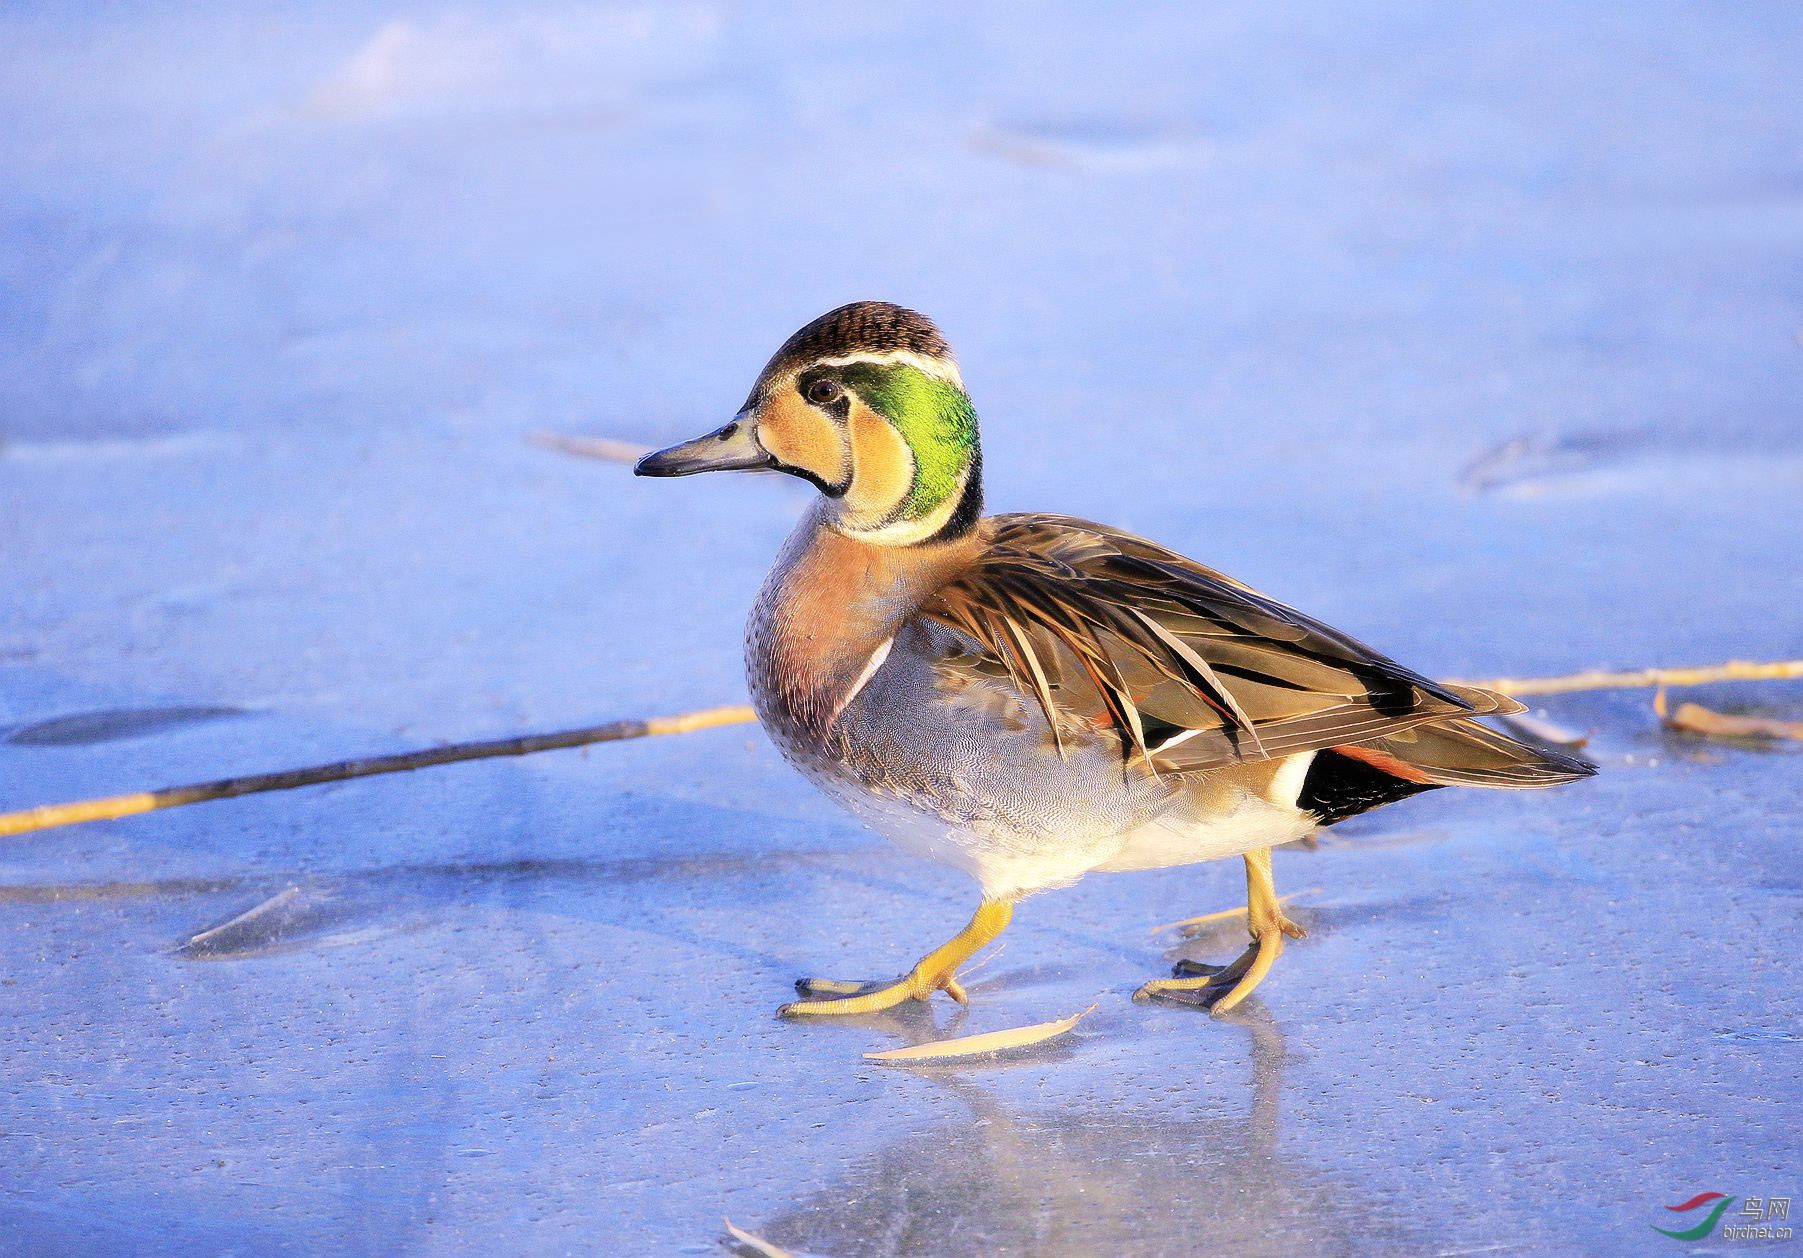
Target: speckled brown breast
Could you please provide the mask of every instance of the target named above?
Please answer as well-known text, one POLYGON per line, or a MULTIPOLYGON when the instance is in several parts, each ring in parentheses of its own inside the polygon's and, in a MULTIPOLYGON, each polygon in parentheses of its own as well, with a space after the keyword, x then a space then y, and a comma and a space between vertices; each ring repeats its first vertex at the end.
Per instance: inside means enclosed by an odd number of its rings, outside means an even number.
POLYGON ((826 762, 841 762, 845 748, 835 745, 834 721, 875 655, 942 582, 983 544, 977 533, 940 546, 896 547, 870 545, 824 527, 819 507, 802 520, 774 564, 748 619, 745 646, 747 676, 753 705, 763 725, 786 758, 814 778, 826 762))

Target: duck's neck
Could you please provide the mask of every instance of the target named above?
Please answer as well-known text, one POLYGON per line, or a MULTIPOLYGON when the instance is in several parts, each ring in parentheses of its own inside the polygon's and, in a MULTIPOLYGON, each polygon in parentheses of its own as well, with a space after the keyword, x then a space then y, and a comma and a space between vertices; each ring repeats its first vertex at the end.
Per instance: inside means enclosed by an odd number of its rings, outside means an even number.
POLYGON ((870 501, 860 497, 861 483, 855 475, 851 489, 841 498, 824 502, 819 516, 822 527, 878 549, 922 549, 954 543, 968 535, 982 518, 983 502, 980 452, 973 448, 966 463, 934 497, 912 495, 897 502, 881 499, 870 501))
POLYGON ((821 519, 837 531, 879 546, 912 546, 956 540, 974 528, 982 513, 982 464, 977 414, 957 378, 930 374, 909 363, 864 363, 846 366, 842 379, 855 396, 847 417, 850 464, 842 495, 823 506, 821 519))
POLYGON ((954 535, 942 528, 938 537, 914 544, 886 544, 842 529, 830 501, 824 499, 801 521, 771 571, 749 620, 746 645, 747 669, 754 703, 767 728, 789 727, 822 738, 852 696, 867 681, 899 629, 941 585, 965 565, 981 546, 975 520, 954 535))

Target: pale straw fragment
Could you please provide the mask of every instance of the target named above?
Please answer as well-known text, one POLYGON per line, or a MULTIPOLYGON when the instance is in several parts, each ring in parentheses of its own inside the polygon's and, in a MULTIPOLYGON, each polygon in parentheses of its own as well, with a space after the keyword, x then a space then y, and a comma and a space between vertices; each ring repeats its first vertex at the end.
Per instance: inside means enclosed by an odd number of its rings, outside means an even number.
POLYGON ((1067 1018, 1033 1025, 932 1042, 865 1054, 865 1059, 890 1064, 906 1064, 980 1056, 1042 1043, 1067 1033, 1097 1007, 1093 1004, 1084 1010, 1067 1018))

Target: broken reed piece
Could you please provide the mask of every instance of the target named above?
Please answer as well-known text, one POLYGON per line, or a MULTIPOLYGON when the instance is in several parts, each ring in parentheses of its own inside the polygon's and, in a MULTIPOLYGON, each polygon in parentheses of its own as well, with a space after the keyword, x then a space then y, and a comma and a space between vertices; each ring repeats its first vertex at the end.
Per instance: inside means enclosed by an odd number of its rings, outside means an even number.
POLYGON ((507 757, 659 735, 674 734, 752 721, 755 717, 749 706, 733 705, 662 717, 621 721, 557 732, 443 746, 420 751, 338 762, 305 768, 222 779, 209 782, 62 804, 53 804, 0 815, 0 837, 89 821, 114 819, 164 808, 486 758, 507 757))
POLYGON ((791 1252, 738 1227, 728 1218, 723 1218, 724 1227, 735 1243, 759 1258, 798 1258, 791 1252))
POLYGON ((1606 689, 1690 686, 1732 681, 1803 679, 1803 660, 1770 662, 1730 661, 1721 665, 1677 668, 1655 668, 1626 671, 1591 671, 1557 677, 1533 678, 1503 678, 1449 683, 1489 690, 1512 696, 1542 695, 1606 689))
POLYGON ((652 447, 604 437, 567 435, 541 431, 529 433, 527 439, 531 444, 563 453, 635 465, 644 455, 652 452, 652 447))
POLYGON ((1803 740, 1803 722, 1717 712, 1694 703, 1680 704, 1665 724, 1675 731, 1698 734, 1706 737, 1769 740, 1803 740))
POLYGON ((1675 712, 1669 712, 1665 692, 1662 687, 1655 695, 1654 709, 1662 724, 1673 731, 1698 735, 1703 737, 1745 740, 1803 740, 1803 722, 1718 712, 1695 703, 1687 702, 1679 705, 1675 712))
POLYGON ((864 1054, 865 1059, 887 1064, 912 1064, 987 1055, 1011 1049, 1039 1044, 1067 1033, 1098 1006, 1093 1004, 1084 1010, 1067 1018, 1028 1026, 955 1038, 864 1054))

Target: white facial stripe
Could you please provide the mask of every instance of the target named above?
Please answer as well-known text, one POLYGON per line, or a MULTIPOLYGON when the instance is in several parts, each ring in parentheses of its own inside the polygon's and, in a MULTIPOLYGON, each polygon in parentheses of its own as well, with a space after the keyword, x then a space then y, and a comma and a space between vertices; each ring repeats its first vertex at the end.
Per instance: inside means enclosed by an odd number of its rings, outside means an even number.
POLYGON ((861 353, 815 360, 813 365, 833 367, 846 366, 855 363, 870 363, 882 365, 897 364, 909 365, 932 377, 950 382, 962 390, 961 374, 955 361, 949 358, 939 359, 926 358, 905 349, 878 353, 861 353))

